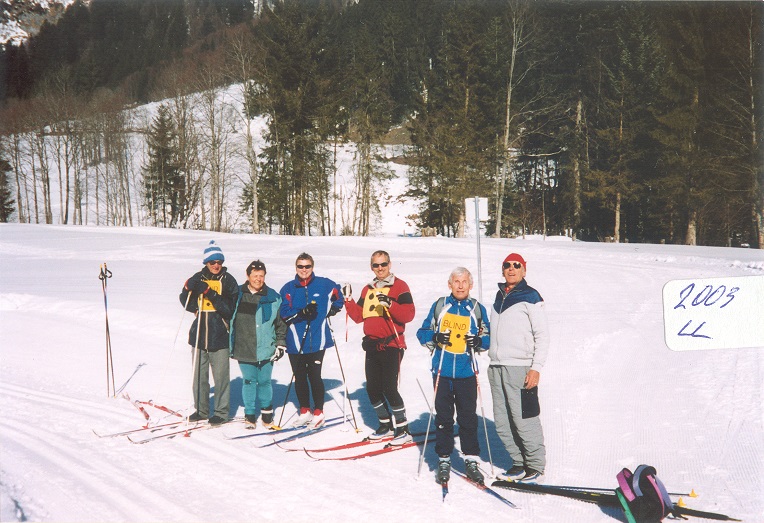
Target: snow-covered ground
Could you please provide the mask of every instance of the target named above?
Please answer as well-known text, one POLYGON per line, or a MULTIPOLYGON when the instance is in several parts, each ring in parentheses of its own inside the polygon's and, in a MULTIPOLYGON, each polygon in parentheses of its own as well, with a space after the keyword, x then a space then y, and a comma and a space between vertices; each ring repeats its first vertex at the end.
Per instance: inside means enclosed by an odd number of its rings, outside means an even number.
MULTIPOLYGON (((191 404, 191 360, 186 338, 192 315, 184 313, 177 296, 184 280, 201 267, 202 249, 213 237, 225 251, 227 268, 242 282, 245 264, 258 257, 268 264, 267 284, 277 289, 293 275, 294 256, 305 250, 316 258, 316 273, 359 288, 369 279, 368 256, 379 247, 392 253, 394 272, 410 284, 418 313, 408 330, 409 349, 402 365, 401 389, 414 430, 425 429, 429 409, 416 381, 429 390, 428 354, 413 337, 434 299, 446 293, 450 269, 461 264, 477 273, 474 242, 467 239, 388 237, 291 237, 218 234, 195 231, 2 224, 0 228, 0 263, 4 276, 0 291, 0 510, 1 520, 92 521, 468 521, 571 522, 625 521, 620 512, 566 499, 502 490, 520 509, 513 510, 454 477, 445 504, 432 472, 436 460, 431 444, 419 479, 417 449, 351 462, 311 462, 303 453, 255 447, 252 439, 234 440, 224 438, 240 429, 234 425, 136 446, 124 438, 98 438, 91 431, 110 432, 140 427, 144 418, 127 400, 106 398, 104 303, 98 273, 104 261, 114 275, 108 282, 108 304, 116 383, 133 397, 187 410, 191 404)), ((540 391, 548 460, 545 483, 613 487, 620 468, 652 463, 671 492, 695 490, 700 497, 685 500, 691 508, 716 511, 751 522, 764 520, 764 434, 763 419, 764 353, 761 348, 673 352, 664 345, 662 294, 664 283, 676 279, 764 275, 762 251, 720 248, 493 239, 482 239, 483 297, 490 304, 503 257, 515 250, 528 259, 528 281, 544 295, 552 329, 552 352, 541 377, 540 391)), ((377 424, 364 390, 361 326, 346 323, 342 313, 332 320, 355 414, 364 433, 377 424)), ((340 368, 333 350, 325 359, 328 416, 340 414, 343 405, 340 368)), ((508 457, 495 434, 487 376, 482 372, 479 383, 495 469, 506 468, 508 457)), ((347 424, 301 440, 312 447, 361 438, 347 424)), ((275 368, 275 402, 280 408, 291 374, 287 361, 280 361, 275 368)), ((232 363, 232 415, 242 415, 240 373, 232 363)), ((484 469, 491 469, 481 422, 484 469)), ((291 399, 285 410, 285 421, 295 412, 291 399)), ((161 412, 149 409, 154 420, 163 420, 161 412)))

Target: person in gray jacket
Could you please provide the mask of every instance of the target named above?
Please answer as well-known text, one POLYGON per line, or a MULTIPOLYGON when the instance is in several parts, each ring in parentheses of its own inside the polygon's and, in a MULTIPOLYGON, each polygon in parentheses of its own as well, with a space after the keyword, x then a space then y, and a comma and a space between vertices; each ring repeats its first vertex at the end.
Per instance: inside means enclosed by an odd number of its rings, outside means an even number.
POLYGON ((526 262, 520 254, 512 253, 504 259, 502 270, 505 281, 498 284, 499 288, 491 312, 490 323, 492 327, 489 352, 490 363, 488 373, 492 394, 495 425, 497 432, 513 462, 504 476, 508 479, 536 482, 543 476, 546 464, 546 457, 543 434, 539 414, 537 390, 541 370, 546 361, 550 340, 543 299, 540 294, 525 281, 526 262))
POLYGON ((279 293, 265 285, 266 266, 258 259, 249 264, 246 270, 247 282, 240 286, 234 314, 231 322, 230 339, 230 354, 239 364, 243 380, 242 394, 245 412, 245 423, 248 428, 255 428, 258 419, 257 408, 259 404, 263 427, 272 428, 274 414, 272 402, 272 371, 275 362, 283 356, 286 349, 286 336, 287 326, 279 313, 282 301, 279 293))

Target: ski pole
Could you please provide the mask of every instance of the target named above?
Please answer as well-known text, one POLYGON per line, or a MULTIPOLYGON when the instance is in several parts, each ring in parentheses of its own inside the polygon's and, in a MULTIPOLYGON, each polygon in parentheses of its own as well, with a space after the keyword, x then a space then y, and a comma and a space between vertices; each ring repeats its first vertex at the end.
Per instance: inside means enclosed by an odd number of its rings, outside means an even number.
POLYGON ((99 279, 101 280, 104 299, 105 315, 105 327, 106 349, 106 369, 107 391, 107 396, 112 397, 116 397, 116 390, 114 376, 113 360, 112 355, 108 314, 107 287, 108 279, 112 277, 112 272, 107 268, 106 261, 100 267, 99 279), (111 381, 109 378, 111 375, 111 381))
MULTIPOLYGON (((564 485, 553 485, 557 488, 565 490, 578 491, 585 492, 610 493, 615 491, 611 488, 585 487, 574 486, 564 485)), ((667 492, 670 496, 674 496, 679 497, 685 496, 693 498, 697 498, 698 494, 693 490, 689 493, 685 493, 667 492)))
MULTIPOLYGON (((421 473, 421 469, 424 459, 427 442, 429 435, 430 428, 433 416, 433 407, 430 407, 430 414, 428 419, 428 423, 419 462, 417 476, 419 477, 421 473)), ((445 351, 441 349, 440 360, 434 387, 434 404, 437 393, 445 351)))
MULTIPOLYGON (((196 316, 197 326, 197 330, 195 339, 194 352, 192 359, 193 366, 192 371, 192 385, 195 378, 197 391, 194 412, 198 414, 198 407, 200 403, 200 382, 201 368, 199 341, 201 326, 201 318, 200 316, 203 296, 200 294, 198 299, 196 316)), ((188 431, 189 417, 186 417, 185 422, 186 433, 183 435, 188 437, 188 431)))
MULTIPOLYGON (((395 337, 397 345, 399 349, 404 348, 401 345, 399 336, 395 327, 395 324, 390 314, 389 310, 385 307, 383 307, 384 317, 389 321, 390 327, 395 337)), ((399 354, 398 369, 398 386, 400 386, 401 376, 401 372, 400 372, 402 356, 403 355, 399 354)))
POLYGON ((334 342, 335 350, 337 356, 342 378, 345 391, 345 396, 348 400, 348 404, 349 404, 354 427, 355 431, 359 432, 355 416, 352 405, 352 403, 349 398, 349 392, 346 380, 337 345, 333 330, 330 322, 327 318, 327 324, 329 328, 333 342, 334 342))
POLYGON ((491 465, 491 476, 495 475, 494 470, 490 445, 488 435, 486 419, 484 409, 484 405, 479 380, 479 371, 477 363, 474 356, 474 352, 470 351, 471 364, 475 375, 478 395, 480 403, 481 415, 483 420, 484 430, 490 465, 491 465))

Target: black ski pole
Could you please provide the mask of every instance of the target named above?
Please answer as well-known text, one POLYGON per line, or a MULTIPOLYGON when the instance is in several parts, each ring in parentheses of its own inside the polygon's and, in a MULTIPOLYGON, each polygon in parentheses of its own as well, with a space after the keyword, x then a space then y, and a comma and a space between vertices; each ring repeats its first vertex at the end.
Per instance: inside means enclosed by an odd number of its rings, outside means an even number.
POLYGON ((110 334, 108 314, 107 287, 108 278, 112 278, 112 273, 107 267, 105 261, 100 268, 99 279, 101 280, 104 299, 105 315, 105 329, 106 351, 106 369, 107 391, 107 396, 111 397, 116 395, 116 390, 114 376, 113 362, 110 338, 110 334))

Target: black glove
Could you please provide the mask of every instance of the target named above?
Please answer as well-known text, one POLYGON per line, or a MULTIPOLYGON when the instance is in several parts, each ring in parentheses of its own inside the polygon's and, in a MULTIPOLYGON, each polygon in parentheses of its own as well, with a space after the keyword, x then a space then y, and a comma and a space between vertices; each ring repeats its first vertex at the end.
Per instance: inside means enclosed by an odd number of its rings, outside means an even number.
POLYGON ((277 345, 276 350, 270 359, 270 361, 275 362, 282 358, 285 352, 286 348, 283 346, 278 346, 277 345))
POLYGON ((440 332, 436 333, 434 337, 434 341, 439 345, 444 346, 451 346, 452 344, 450 341, 450 331, 446 331, 444 332, 440 332))
POLYGON ((332 305, 327 315, 327 318, 331 317, 335 315, 339 312, 340 312, 341 308, 335 305, 332 305))
POLYGON ((481 349, 482 345, 482 341, 480 336, 467 334, 465 337, 465 340, 467 348, 472 351, 477 351, 481 349))
POLYGON ((350 283, 344 283, 341 289, 343 295, 346 300, 352 300, 352 287, 350 283))
POLYGON ((387 295, 383 293, 378 293, 377 296, 379 303, 384 307, 389 308, 392 304, 392 299, 387 295))
POLYGON ((200 273, 198 273, 186 280, 184 286, 186 290, 191 291, 193 292, 196 285, 197 284, 202 281, 202 277, 200 273))
POLYGON ((317 316, 317 306, 316 302, 312 302, 298 312, 298 317, 305 320, 310 321, 314 320, 317 316))
POLYGON ((188 279, 185 285, 186 289, 192 292, 200 293, 200 294, 204 293, 209 289, 209 285, 201 279, 201 276, 195 276, 188 279))

